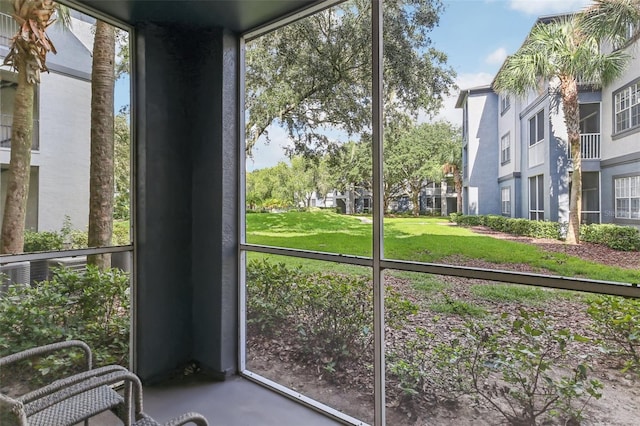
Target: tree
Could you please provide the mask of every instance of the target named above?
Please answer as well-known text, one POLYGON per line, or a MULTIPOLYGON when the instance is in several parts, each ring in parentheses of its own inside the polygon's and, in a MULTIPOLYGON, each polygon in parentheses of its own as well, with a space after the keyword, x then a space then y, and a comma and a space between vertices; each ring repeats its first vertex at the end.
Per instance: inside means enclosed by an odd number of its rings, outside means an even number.
MULTIPOLYGON (((350 135, 363 132, 371 126, 371 2, 367 0, 350 0, 250 41, 246 48, 246 108, 249 114, 246 126, 247 153, 262 135, 268 138, 267 129, 274 122, 286 127, 299 153, 326 147, 332 143, 323 131, 329 128, 338 128, 350 135)), ((388 116, 399 111, 410 111, 415 114, 420 110, 430 113, 441 107, 442 98, 453 86, 454 71, 446 65, 446 55, 432 47, 427 33, 437 24, 442 8, 441 0, 401 0, 385 3, 384 21, 385 29, 385 103, 388 116)))
MULTIPOLYGON (((605 85, 621 74, 629 56, 619 50, 608 53, 601 52, 602 38, 599 32, 589 31, 580 14, 570 16, 558 18, 548 23, 541 22, 535 25, 522 47, 513 55, 508 57, 494 81, 494 89, 499 93, 511 93, 522 96, 529 90, 536 89, 541 80, 549 82, 551 86, 559 91, 572 159, 573 170, 571 181, 569 224, 566 242, 572 244, 579 244, 579 236, 582 183, 578 93, 578 81, 587 81, 593 84, 605 85)), ((620 0, 607 0, 611 2, 620 0)))
MULTIPOLYGON (((420 194, 429 181, 440 181, 448 171, 443 170, 443 164, 448 163, 454 158, 461 156, 460 130, 446 121, 440 121, 435 123, 412 124, 398 136, 393 135, 398 131, 391 130, 385 134, 390 136, 385 141, 385 169, 397 176, 397 181, 403 192, 410 197, 413 207, 412 214, 418 217, 420 210, 420 194)), ((385 176, 389 175, 385 171, 385 176)))
POLYGON ((15 97, 11 138, 11 153, 7 179, 7 194, 0 238, 1 242, 0 253, 5 254, 21 253, 23 248, 27 198, 28 200, 33 127, 34 91, 36 86, 40 81, 40 71, 48 71, 46 64, 46 56, 48 52, 57 53, 46 32, 47 28, 55 21, 54 16, 57 10, 65 23, 67 15, 51 0, 13 0, 14 18, 18 25, 18 33, 12 38, 9 50, 3 65, 10 65, 17 73, 17 85, 15 97))
POLYGON ((130 164, 131 160, 130 145, 130 137, 129 114, 126 110, 121 112, 115 117, 114 126, 114 133, 115 137, 114 144, 114 183, 115 187, 114 200, 114 210, 113 217, 117 220, 129 220, 130 216, 130 164))
MULTIPOLYGON (((114 174, 114 95, 115 73, 115 28, 105 22, 98 20, 96 26, 93 51, 91 97, 91 152, 88 242, 89 247, 103 247, 111 244, 113 224, 114 174)), ((100 269, 105 269, 111 266, 111 254, 90 255, 87 262, 95 265, 100 269)))
POLYGON ((357 189, 364 190, 370 190, 372 185, 372 157, 371 144, 370 139, 363 138, 359 141, 350 141, 337 147, 333 147, 328 154, 327 164, 332 177, 331 184, 333 188, 346 194, 348 199, 346 202, 346 213, 349 214, 355 212, 355 192, 357 189))

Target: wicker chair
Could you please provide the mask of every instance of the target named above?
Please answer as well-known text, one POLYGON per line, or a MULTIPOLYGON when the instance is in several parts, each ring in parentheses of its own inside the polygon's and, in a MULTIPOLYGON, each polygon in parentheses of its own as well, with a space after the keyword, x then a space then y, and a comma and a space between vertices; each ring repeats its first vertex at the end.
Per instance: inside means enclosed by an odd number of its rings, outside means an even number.
MULTIPOLYGON (((123 367, 115 365, 91 369, 91 349, 82 341, 72 340, 38 347, 0 358, 0 369, 7 368, 10 364, 36 356, 40 356, 65 349, 80 348, 85 354, 85 371, 60 379, 40 388, 17 397, 11 397, 0 393, 0 415, 10 416, 10 422, 18 426, 71 426, 84 421, 87 426, 89 418, 108 410, 113 411, 126 426, 159 426, 161 425, 142 411, 142 387, 138 377, 123 367), (119 384, 124 384, 124 395, 120 395, 113 387, 119 384), (134 407, 130 404, 133 396, 134 407)), ((192 422, 199 426, 208 426, 206 419, 201 414, 189 413, 170 421, 165 426, 178 426, 192 422)), ((0 417, 0 424, 9 424, 5 417, 0 417)))

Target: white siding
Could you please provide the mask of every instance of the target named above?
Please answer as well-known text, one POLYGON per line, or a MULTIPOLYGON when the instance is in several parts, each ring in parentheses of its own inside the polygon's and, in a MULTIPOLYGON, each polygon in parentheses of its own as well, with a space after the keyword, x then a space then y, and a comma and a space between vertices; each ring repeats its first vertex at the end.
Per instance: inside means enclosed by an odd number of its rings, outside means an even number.
POLYGON ((40 151, 33 155, 32 165, 39 165, 39 230, 60 230, 66 215, 70 216, 73 228, 84 230, 88 223, 89 199, 90 118, 90 82, 57 74, 43 74, 40 89, 40 151))

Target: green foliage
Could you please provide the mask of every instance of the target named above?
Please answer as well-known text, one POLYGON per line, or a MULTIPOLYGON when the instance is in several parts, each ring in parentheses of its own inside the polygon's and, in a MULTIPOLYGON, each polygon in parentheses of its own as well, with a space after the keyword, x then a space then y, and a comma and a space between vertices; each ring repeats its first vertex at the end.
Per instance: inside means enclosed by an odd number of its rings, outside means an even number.
MULTIPOLYGON (((328 127, 338 128, 350 135, 366 132, 371 126, 371 56, 369 52, 371 41, 371 2, 367 0, 351 0, 337 5, 252 40, 246 47, 246 106, 248 113, 245 132, 249 150, 273 123, 278 122, 286 129, 298 152, 308 152, 322 149, 333 144, 323 131, 328 127)), ((395 35, 385 39, 385 83, 386 115, 391 121, 397 112, 416 111, 434 112, 441 105, 443 96, 454 86, 454 72, 446 63, 446 55, 432 47, 428 34, 437 24, 442 8, 441 2, 436 0, 402 0, 385 5, 384 24, 386 33, 395 35)))
MULTIPOLYGON (((257 335, 269 337, 283 336, 295 329, 295 342, 294 349, 300 358, 313 362, 321 362, 329 371, 340 370, 345 362, 356 362, 366 356, 373 338, 373 293, 371 284, 366 278, 332 273, 310 273, 290 268, 282 264, 274 264, 265 260, 259 261, 249 261, 247 268, 247 324, 257 335)), ((385 300, 386 308, 386 322, 389 327, 400 328, 406 321, 408 316, 416 312, 417 307, 403 298, 393 289, 387 287, 385 300)))
MULTIPOLYGON (((0 356, 37 346, 68 339, 79 339, 87 342, 93 351, 98 365, 117 363, 123 364, 127 363, 129 336, 129 278, 127 274, 117 269, 101 271, 90 265, 85 272, 78 272, 62 268, 57 270, 52 278, 33 287, 18 285, 10 287, 0 300, 0 356)), ((46 373, 52 367, 51 362, 45 360, 41 367, 41 373, 46 373)))
MULTIPOLYGON (((131 161, 130 125, 129 127, 130 117, 128 111, 124 110, 119 112, 114 119, 114 195, 113 218, 119 220, 128 220, 130 216, 131 161)), ((125 62, 119 62, 128 66, 128 56, 125 62)), ((126 51, 128 54, 128 46, 126 51)), ((119 31, 120 34, 124 32, 119 31)))
POLYGON ((444 300, 431 303, 428 307, 434 312, 444 314, 453 314, 462 316, 481 317, 486 316, 486 310, 475 304, 461 300, 452 298, 444 292, 443 295, 444 300))
MULTIPOLYGON (((466 382, 457 374, 452 374, 455 363, 438 355, 444 345, 439 345, 436 335, 421 327, 416 327, 412 335, 401 345, 396 345, 387 352, 387 366, 390 373, 390 380, 401 390, 405 405, 425 401, 436 404, 439 400, 455 401, 462 395, 471 391, 466 382)), ((449 350, 446 355, 452 355, 449 350)))
POLYGON ((61 250, 63 247, 64 240, 62 235, 58 232, 54 231, 44 231, 40 232, 30 231, 26 230, 24 236, 24 252, 27 253, 33 252, 52 251, 61 250))
MULTIPOLYGON (((510 218, 494 215, 465 215, 458 214, 450 216, 450 220, 462 226, 487 226, 493 230, 512 234, 540 238, 561 239, 566 230, 566 224, 546 221, 536 221, 519 218, 510 218)), ((609 224, 580 225, 580 237, 582 241, 605 245, 613 249, 623 251, 640 251, 640 231, 634 227, 609 224)))
POLYGON ((640 232, 637 228, 628 226, 621 226, 610 224, 591 224, 589 225, 582 225, 580 229, 580 233, 582 241, 605 245, 613 249, 623 251, 640 251, 640 232))
POLYGON ((118 246, 131 244, 130 229, 130 225, 128 220, 118 221, 117 220, 113 222, 112 244, 118 246))
POLYGON ((640 376, 640 299, 630 299, 614 296, 601 296, 589 299, 587 312, 593 321, 593 329, 600 337, 605 349, 609 352, 621 358, 624 371, 631 370, 640 376))
POLYGON ((529 312, 521 310, 515 318, 509 318, 507 314, 488 323, 468 322, 456 331, 456 337, 453 341, 440 344, 436 353, 442 366, 448 363, 451 367, 450 373, 454 378, 452 382, 461 384, 463 389, 468 389, 489 407, 498 412, 512 425, 535 425, 559 415, 564 422, 581 421, 585 405, 593 398, 600 399, 602 384, 594 379, 588 380, 589 365, 585 362, 571 361, 569 356, 573 342, 583 342, 589 340, 566 329, 558 329, 543 311, 529 312))
POLYGON ((477 226, 481 225, 486 226, 493 230, 517 235, 528 236, 536 238, 541 238, 560 239, 564 232, 565 225, 556 222, 542 221, 537 221, 519 218, 511 218, 495 215, 457 215, 450 219, 459 225, 466 226, 477 226))

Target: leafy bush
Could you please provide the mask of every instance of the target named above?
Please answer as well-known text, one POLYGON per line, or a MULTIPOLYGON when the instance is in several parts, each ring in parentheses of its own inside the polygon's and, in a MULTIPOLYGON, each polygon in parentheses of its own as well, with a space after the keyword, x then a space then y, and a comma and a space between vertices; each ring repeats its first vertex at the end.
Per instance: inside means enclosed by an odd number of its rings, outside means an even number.
POLYGON ((130 225, 128 220, 123 220, 121 221, 114 221, 113 223, 112 244, 118 246, 131 244, 130 229, 130 225))
MULTIPOLYGON (((249 262, 247 269, 247 324, 261 336, 276 337, 285 337, 293 331, 295 335, 294 350, 299 357, 314 362, 321 361, 327 372, 342 368, 345 361, 356 362, 366 354, 373 338, 373 292, 371 284, 366 278, 332 273, 309 273, 289 268, 284 264, 274 264, 263 260, 249 262)), ((417 307, 403 298, 392 288, 387 288, 385 298, 387 326, 399 328, 406 322, 408 316, 416 312, 417 307)))
POLYGON ((581 225, 580 232, 582 241, 605 245, 613 249, 623 251, 640 251, 640 231, 636 228, 628 226, 621 226, 610 224, 591 224, 589 225, 581 225))
POLYGON ((454 353, 460 346, 453 347, 438 340, 436 335, 421 327, 416 327, 412 336, 406 339, 403 344, 393 346, 387 353, 387 366, 390 373, 390 383, 395 383, 402 393, 403 405, 425 402, 436 405, 439 401, 455 402, 463 395, 471 392, 469 381, 458 368, 462 364, 454 357, 454 353))
POLYGON ((521 310, 517 317, 512 320, 505 313, 497 320, 488 323, 468 322, 456 331, 457 337, 451 342, 442 343, 436 352, 440 365, 450 364, 451 368, 449 374, 455 377, 452 383, 460 383, 463 389, 469 389, 491 408, 501 414, 510 424, 533 425, 558 415, 565 421, 580 421, 584 408, 591 398, 600 398, 602 385, 599 381, 587 378, 589 367, 586 363, 568 364, 572 342, 588 340, 565 329, 557 329, 543 311, 531 312, 521 310))
POLYGON ((631 370, 640 376, 640 299, 627 299, 615 296, 602 296, 589 299, 587 312, 594 322, 593 328, 599 336, 606 350, 622 358, 624 371, 631 370))
MULTIPOLYGON (((127 274, 117 269, 101 271, 90 265, 84 273, 61 268, 57 269, 50 280, 42 282, 36 287, 18 285, 10 287, 0 300, 0 355, 17 352, 21 350, 62 340, 75 339, 85 340, 92 349, 98 365, 127 362, 129 335, 129 278, 127 274)), ((43 373, 47 371, 46 366, 41 369, 43 373)))
POLYGON ((64 238, 60 233, 53 231, 36 232, 27 230, 24 234, 24 242, 23 251, 27 253, 31 252, 54 251, 63 249, 64 238))
MULTIPOLYGON (((463 226, 476 226, 481 225, 486 226, 496 231, 517 235, 539 238, 563 239, 566 234, 567 223, 563 223, 544 221, 537 221, 519 218, 508 218, 496 215, 473 215, 467 216, 459 214, 451 214, 449 220, 463 226)), ((640 230, 634 227, 609 224, 592 224, 590 225, 581 225, 580 232, 581 241, 605 245, 613 249, 623 251, 640 251, 640 230)))
POLYGON ((483 225, 483 216, 475 215, 463 215, 461 214, 454 217, 452 217, 458 225, 465 226, 474 226, 483 225))

